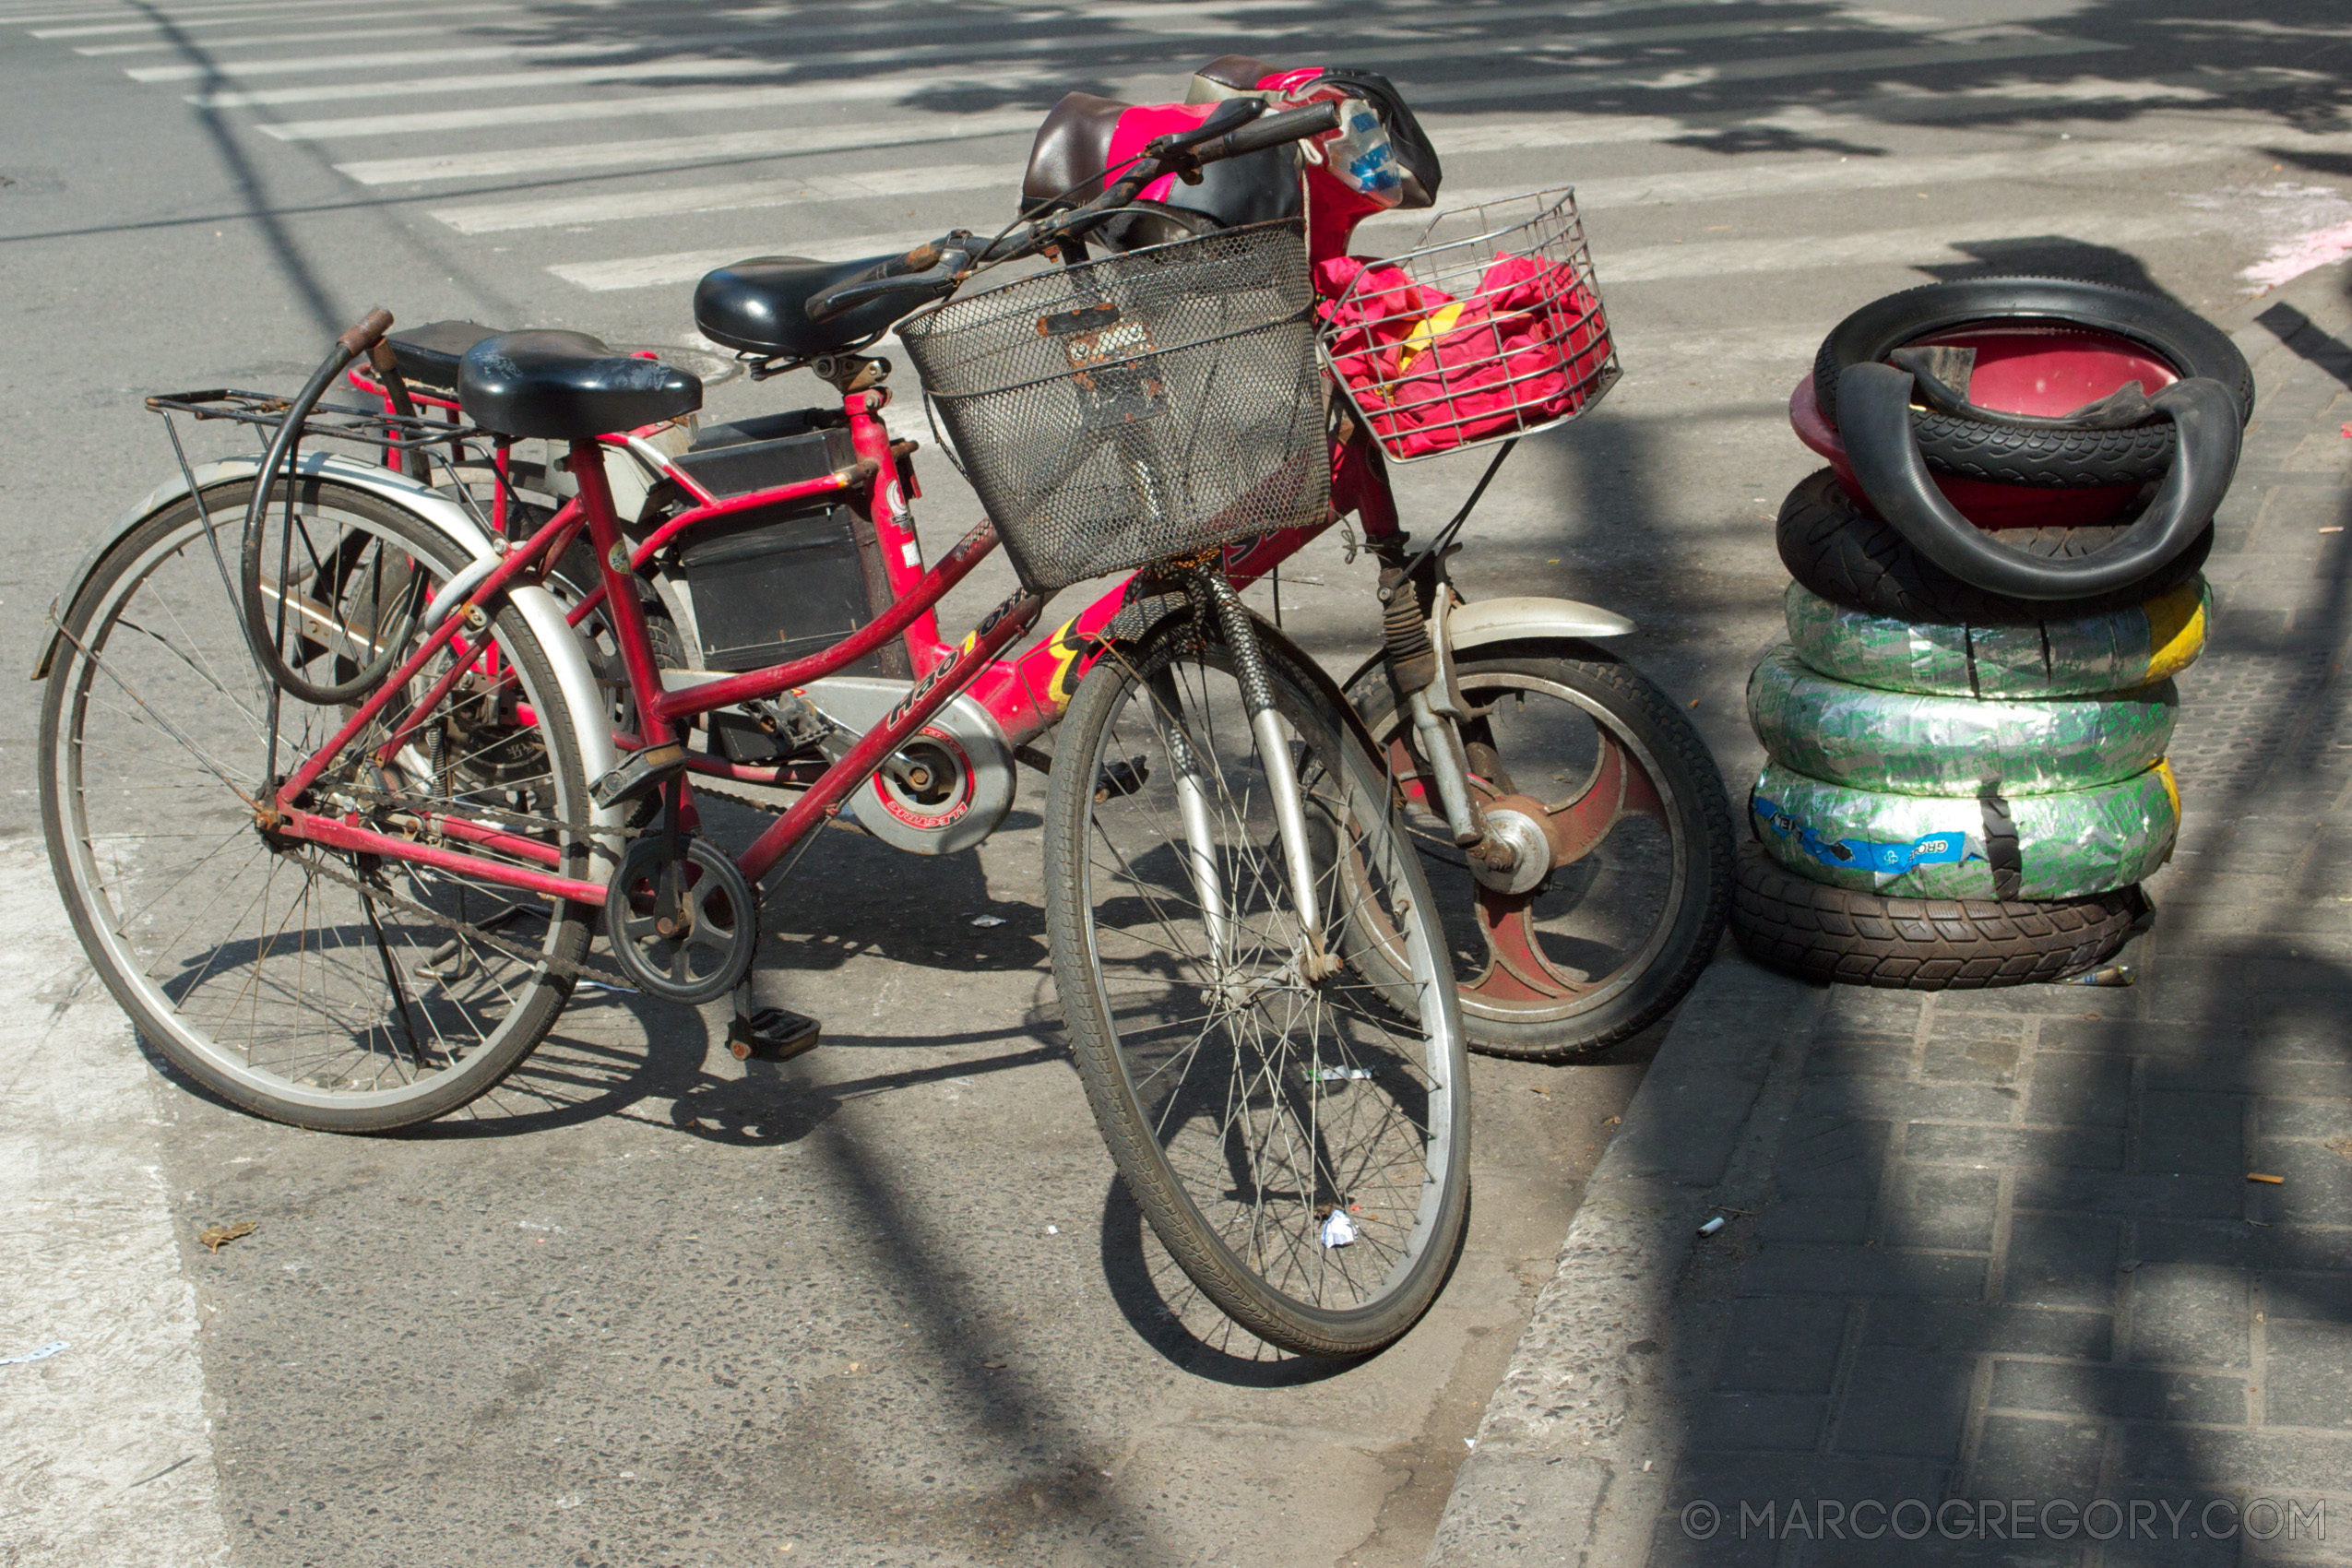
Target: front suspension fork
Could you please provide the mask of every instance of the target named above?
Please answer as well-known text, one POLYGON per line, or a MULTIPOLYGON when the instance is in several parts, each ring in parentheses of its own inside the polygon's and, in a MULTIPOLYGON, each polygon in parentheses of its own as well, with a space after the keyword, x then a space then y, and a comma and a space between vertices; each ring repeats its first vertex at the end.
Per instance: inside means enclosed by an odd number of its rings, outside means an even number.
MULTIPOLYGON (((1210 568, 1194 575, 1186 586, 1197 621, 1215 624, 1231 659, 1276 814, 1283 858, 1301 928, 1301 944, 1295 957, 1301 975, 1310 982, 1325 979, 1341 967, 1325 932, 1317 875, 1301 790, 1289 741, 1274 704, 1272 684, 1250 614, 1222 575, 1210 568)), ((1230 957, 1231 932, 1204 779, 1195 765, 1188 770, 1190 747, 1170 747, 1177 769, 1180 813, 1190 846, 1189 861, 1211 943, 1215 967, 1220 974, 1230 957)), ((1170 728, 1181 730, 1181 720, 1170 705, 1170 728)))
POLYGON ((1468 716, 1461 711, 1444 624, 1453 596, 1439 564, 1431 562, 1416 574, 1396 566, 1383 570, 1378 594, 1383 609, 1383 633, 1389 674, 1404 702, 1455 844, 1467 849, 1480 844, 1489 832, 1482 810, 1469 785, 1469 765, 1459 726, 1468 716))

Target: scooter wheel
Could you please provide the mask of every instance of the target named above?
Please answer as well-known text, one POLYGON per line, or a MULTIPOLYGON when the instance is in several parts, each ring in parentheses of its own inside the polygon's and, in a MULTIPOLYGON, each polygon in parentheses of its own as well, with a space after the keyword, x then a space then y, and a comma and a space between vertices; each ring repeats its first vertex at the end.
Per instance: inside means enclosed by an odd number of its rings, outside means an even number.
POLYGON ((1740 846, 1730 927, 1742 950, 1761 963, 1815 980, 1906 990, 1982 989, 2052 980, 2099 963, 2118 950, 2148 906, 2137 885, 2080 898, 2041 901, 1928 900, 1895 898, 1826 885, 1794 876, 1752 842, 1740 846))

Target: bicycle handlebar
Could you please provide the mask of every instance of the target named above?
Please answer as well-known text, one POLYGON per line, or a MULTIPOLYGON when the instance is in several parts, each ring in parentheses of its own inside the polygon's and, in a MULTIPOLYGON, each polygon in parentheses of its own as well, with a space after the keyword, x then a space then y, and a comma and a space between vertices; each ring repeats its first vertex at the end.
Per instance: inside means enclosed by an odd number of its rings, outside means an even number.
POLYGON ((394 326, 394 316, 387 310, 378 307, 374 309, 357 324, 339 335, 336 340, 347 352, 350 358, 356 358, 373 349, 394 326))
POLYGON ((890 294, 934 292, 942 298, 963 281, 971 267, 1019 259, 1076 234, 1134 200, 1143 189, 1167 174, 1186 172, 1203 164, 1241 156, 1338 128, 1339 103, 1326 101, 1258 119, 1266 107, 1262 98, 1227 100, 1194 130, 1153 139, 1137 163, 1091 201, 1006 233, 979 251, 970 249, 971 233, 959 230, 882 264, 863 276, 809 298, 803 308, 811 321, 823 322, 890 294))
POLYGON ((1203 163, 1238 157, 1339 128, 1339 103, 1329 101, 1278 113, 1192 147, 1188 151, 1192 162, 1203 163))

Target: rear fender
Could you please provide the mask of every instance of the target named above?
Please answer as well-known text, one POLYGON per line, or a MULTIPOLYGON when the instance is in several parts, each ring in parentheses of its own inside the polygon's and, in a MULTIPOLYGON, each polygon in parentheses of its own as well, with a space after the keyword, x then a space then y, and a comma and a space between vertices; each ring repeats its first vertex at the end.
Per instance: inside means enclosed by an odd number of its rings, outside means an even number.
MULTIPOLYGON (((580 638, 566 622, 562 605, 543 588, 526 587, 510 589, 508 600, 535 635, 553 668, 561 696, 571 713, 588 779, 600 778, 617 764, 610 718, 580 638)), ((303 476, 328 479, 367 493, 403 510, 469 561, 496 561, 498 554, 493 537, 461 505, 405 475, 334 453, 302 455, 295 467, 303 476)), ((130 508, 78 564, 49 611, 50 636, 44 640, 32 679, 46 680, 59 646, 63 618, 103 561, 139 524, 193 493, 184 471, 165 481, 130 508)), ((239 457, 194 469, 195 493, 254 478, 260 467, 259 457, 239 457)), ((590 825, 597 829, 618 830, 625 814, 622 808, 591 808, 590 825)), ((598 875, 609 869, 608 838, 597 837, 598 875)))

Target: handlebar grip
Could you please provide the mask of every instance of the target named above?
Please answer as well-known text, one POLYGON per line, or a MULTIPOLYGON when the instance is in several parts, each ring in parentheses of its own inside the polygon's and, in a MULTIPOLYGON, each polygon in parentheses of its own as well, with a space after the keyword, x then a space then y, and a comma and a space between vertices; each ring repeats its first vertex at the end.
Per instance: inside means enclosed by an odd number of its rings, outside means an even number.
POLYGON ((1339 103, 1328 101, 1263 118, 1236 131, 1191 148, 1190 156, 1200 163, 1241 156, 1339 128, 1339 103))
POLYGON ((394 326, 394 317, 389 311, 379 307, 373 310, 357 324, 339 336, 336 340, 353 359, 369 351, 394 326))

